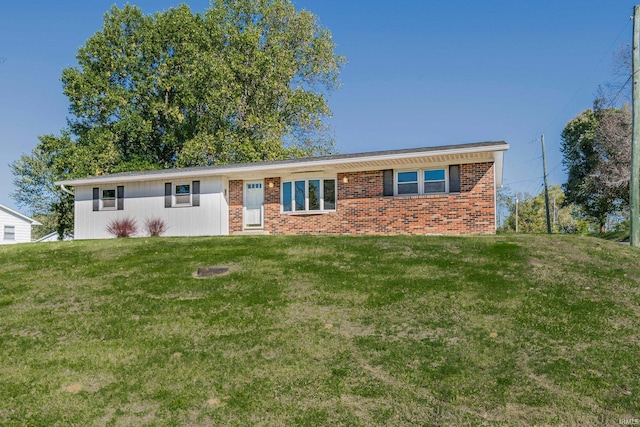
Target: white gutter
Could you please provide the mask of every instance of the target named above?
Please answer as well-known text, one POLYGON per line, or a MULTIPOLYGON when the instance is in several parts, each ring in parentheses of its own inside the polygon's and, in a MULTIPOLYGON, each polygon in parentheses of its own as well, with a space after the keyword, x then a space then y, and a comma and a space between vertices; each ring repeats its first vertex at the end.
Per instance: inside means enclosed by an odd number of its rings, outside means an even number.
POLYGON ((75 193, 66 188, 64 183, 58 183, 60 186, 62 191, 75 197, 75 193))
POLYGON ((500 151, 495 153, 494 157, 495 169, 496 173, 494 175, 495 184, 496 188, 501 188, 503 185, 503 172, 504 152, 500 151))

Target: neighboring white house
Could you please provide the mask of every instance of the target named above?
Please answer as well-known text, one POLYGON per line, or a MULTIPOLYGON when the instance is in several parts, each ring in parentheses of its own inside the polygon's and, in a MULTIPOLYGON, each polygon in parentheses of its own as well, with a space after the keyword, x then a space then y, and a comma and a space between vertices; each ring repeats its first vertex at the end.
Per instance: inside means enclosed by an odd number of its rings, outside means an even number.
MULTIPOLYGON (((47 242, 56 242, 60 240, 58 232, 57 231, 51 233, 36 240, 35 241, 36 243, 47 242)), ((66 241, 73 240, 73 234, 71 233, 65 233, 64 237, 62 240, 66 241)))
POLYGON ((0 204, 0 244, 10 244, 31 242, 31 229, 32 225, 42 225, 39 222, 15 211, 5 206, 0 204))

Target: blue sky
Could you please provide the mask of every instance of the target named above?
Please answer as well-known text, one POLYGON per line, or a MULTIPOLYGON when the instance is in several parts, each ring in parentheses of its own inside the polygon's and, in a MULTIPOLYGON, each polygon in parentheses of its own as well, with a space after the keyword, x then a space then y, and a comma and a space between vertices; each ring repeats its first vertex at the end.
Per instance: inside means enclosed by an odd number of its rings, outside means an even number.
MULTIPOLYGON (((545 133, 550 184, 561 184, 565 180, 560 149, 560 133, 567 121, 591 106, 597 86, 611 80, 611 52, 631 42, 633 2, 629 0, 564 0, 527 2, 516 0, 460 0, 456 1, 408 0, 293 0, 297 7, 312 11, 333 34, 338 50, 348 61, 341 75, 342 87, 329 98, 334 115, 332 123, 337 149, 346 153, 498 140, 506 140, 512 147, 505 157, 504 183, 513 190, 537 194, 542 184, 542 164, 539 137, 545 133)), ((76 50, 102 26, 104 13, 114 4, 124 6, 122 1, 85 0, 47 1, 3 0, 0 6, 0 56, 6 60, 0 66, 0 203, 30 213, 15 205, 9 194, 14 191, 9 164, 35 147, 39 135, 56 134, 67 124, 68 104, 59 79, 63 68, 75 65, 76 50)), ((147 14, 162 10, 184 2, 167 0, 131 1, 147 14)), ((209 7, 208 0, 186 1, 195 13, 209 7)))

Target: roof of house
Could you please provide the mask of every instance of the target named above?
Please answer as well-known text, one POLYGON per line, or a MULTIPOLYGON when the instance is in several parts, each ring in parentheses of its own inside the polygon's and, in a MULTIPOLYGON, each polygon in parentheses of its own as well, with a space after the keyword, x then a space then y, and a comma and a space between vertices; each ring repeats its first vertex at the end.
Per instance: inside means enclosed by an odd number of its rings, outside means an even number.
MULTIPOLYGON (((48 234, 34 241, 37 242, 48 242, 57 241, 59 240, 58 236, 58 232, 57 231, 48 234)), ((64 236, 63 240, 67 241, 68 240, 73 240, 73 233, 71 232, 69 233, 65 233, 64 236)))
POLYGON ((0 205, 0 210, 1 210, 24 221, 29 223, 32 225, 42 225, 41 223, 18 212, 9 208, 8 207, 1 204, 0 205))
POLYGON ((226 176, 234 178, 262 175, 268 172, 271 177, 289 173, 322 172, 317 168, 322 168, 346 172, 351 171, 399 168, 420 162, 449 162, 458 160, 471 162, 492 161, 496 163, 496 183, 501 186, 502 172, 502 154, 510 147, 505 141, 494 141, 453 145, 427 147, 345 154, 260 162, 231 164, 143 171, 121 173, 58 181, 56 185, 68 186, 146 181, 162 179, 175 179, 202 176, 226 176))

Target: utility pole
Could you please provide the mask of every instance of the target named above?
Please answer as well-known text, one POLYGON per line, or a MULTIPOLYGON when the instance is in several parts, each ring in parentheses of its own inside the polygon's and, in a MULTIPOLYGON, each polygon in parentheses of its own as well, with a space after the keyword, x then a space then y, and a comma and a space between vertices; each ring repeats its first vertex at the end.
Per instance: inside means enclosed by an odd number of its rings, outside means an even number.
POLYGON ((544 183, 545 201, 546 214, 547 232, 549 234, 551 234, 550 209, 549 211, 549 198, 548 191, 547 176, 546 159, 544 138, 544 134, 542 134, 541 139, 542 150, 543 168, 544 183))
POLYGON ((640 54, 639 50, 640 40, 640 5, 634 6, 634 16, 632 46, 632 109, 633 113, 631 163, 630 186, 630 245, 636 247, 640 246, 640 191, 640 147, 638 147, 640 140, 640 76, 639 72, 640 68, 640 54))
POLYGON ((515 209, 515 232, 518 233, 518 202, 519 204, 518 198, 518 194, 516 191, 515 209))

